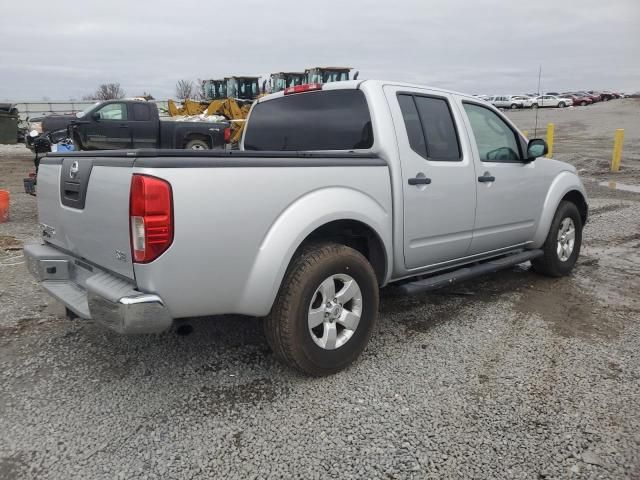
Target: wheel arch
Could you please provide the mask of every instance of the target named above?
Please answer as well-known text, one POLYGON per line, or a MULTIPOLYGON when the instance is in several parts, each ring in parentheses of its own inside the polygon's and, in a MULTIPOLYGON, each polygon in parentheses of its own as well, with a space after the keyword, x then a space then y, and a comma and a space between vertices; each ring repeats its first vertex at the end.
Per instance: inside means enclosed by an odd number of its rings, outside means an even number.
POLYGON ((380 285, 385 285, 390 276, 392 259, 391 240, 392 230, 390 204, 386 208, 364 192, 346 187, 329 187, 310 192, 295 201, 285 209, 273 223, 263 239, 254 261, 243 293, 240 299, 239 311, 251 311, 258 315, 266 315, 271 309, 287 269, 295 255, 301 247, 310 241, 323 240, 332 240, 349 246, 359 251, 371 262, 380 285))
POLYGON ((208 145, 211 150, 213 143, 211 136, 209 135, 193 132, 195 133, 188 133, 183 137, 182 142, 182 147, 185 148, 188 143, 193 140, 201 140, 208 145))
POLYGON ((539 248, 543 245, 545 241, 556 211, 561 201, 565 200, 570 201, 576 205, 580 213, 584 226, 588 217, 588 205, 586 192, 582 183, 574 172, 564 171, 555 177, 547 193, 544 203, 541 215, 532 245, 533 248, 539 248))
POLYGON ((575 204, 580 214, 583 225, 586 224, 588 217, 588 205, 585 196, 578 190, 571 190, 562 197, 561 201, 569 201, 575 204))
POLYGON ((298 250, 311 241, 328 240, 348 246, 360 252, 371 264, 375 272, 379 285, 384 284, 388 268, 388 259, 385 252, 384 244, 376 231, 365 223, 357 220, 349 219, 342 219, 329 222, 317 228, 307 236, 298 248, 298 250))

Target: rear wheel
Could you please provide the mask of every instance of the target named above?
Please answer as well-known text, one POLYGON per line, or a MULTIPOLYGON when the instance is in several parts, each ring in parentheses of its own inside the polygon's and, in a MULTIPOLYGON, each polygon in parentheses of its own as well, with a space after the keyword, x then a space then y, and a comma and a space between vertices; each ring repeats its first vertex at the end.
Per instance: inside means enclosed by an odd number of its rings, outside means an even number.
POLYGON ((518 107, 518 105, 514 103, 515 104, 511 104, 510 108, 513 109, 517 109, 518 107))
POLYGON ((210 148, 207 142, 203 140, 199 139, 193 139, 189 141, 188 141, 186 145, 185 144, 185 149, 196 150, 206 150, 210 149, 210 148))
POLYGON ((265 333, 269 344, 279 360, 309 375, 322 376, 335 373, 345 368, 358 358, 366 346, 376 321, 379 301, 377 280, 372 267, 365 257, 355 250, 344 245, 326 242, 307 246, 294 258, 288 269, 271 312, 265 321, 265 333))
POLYGON ((559 108, 563 108, 567 105, 563 102, 560 102, 558 105, 559 108))
POLYGON ((579 104, 582 106, 586 106, 587 104, 587 102, 585 101, 583 101, 579 104))
POLYGON ((582 220, 579 212, 575 204, 567 201, 561 201, 553 220, 547 237, 543 246, 543 256, 532 261, 534 272, 553 277, 558 277, 566 275, 573 269, 580 252, 582 237, 582 220))
POLYGON ((537 103, 533 103, 531 106, 532 109, 536 109, 538 108, 538 104, 537 103))

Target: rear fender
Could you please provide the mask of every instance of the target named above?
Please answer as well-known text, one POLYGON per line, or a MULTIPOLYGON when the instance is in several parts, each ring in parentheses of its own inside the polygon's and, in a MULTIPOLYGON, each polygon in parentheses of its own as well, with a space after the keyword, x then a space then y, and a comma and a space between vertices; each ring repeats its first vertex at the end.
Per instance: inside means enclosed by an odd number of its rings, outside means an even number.
POLYGON ((578 191, 586 201, 587 195, 584 187, 580 179, 575 173, 567 171, 563 171, 556 176, 552 182, 546 196, 540 220, 533 241, 532 248, 539 248, 544 244, 559 204, 565 195, 572 191, 578 191))
POLYGON ((193 127, 189 128, 189 122, 183 122, 186 124, 181 128, 177 128, 175 135, 175 144, 176 148, 180 148, 191 140, 194 139, 205 139, 209 144, 211 148, 219 147, 224 144, 223 138, 224 134, 223 127, 212 122, 210 127, 202 127, 194 129, 193 127))
POLYGON ((358 190, 342 187, 332 187, 312 191, 299 198, 285 209, 274 222, 262 241, 240 300, 238 311, 251 311, 260 317, 268 314, 273 304, 288 266, 295 252, 308 236, 318 228, 330 222, 340 220, 357 220, 374 230, 384 245, 387 267, 385 284, 391 270, 389 262, 392 257, 391 246, 391 212, 386 211, 384 207, 371 197, 358 190))

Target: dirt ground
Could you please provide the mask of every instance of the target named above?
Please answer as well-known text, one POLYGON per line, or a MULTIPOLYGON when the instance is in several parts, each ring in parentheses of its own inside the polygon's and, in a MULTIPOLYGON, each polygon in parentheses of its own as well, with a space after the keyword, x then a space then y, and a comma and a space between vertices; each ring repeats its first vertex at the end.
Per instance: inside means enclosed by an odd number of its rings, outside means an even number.
MULTIPOLYGON (((0 148, 0 188, 11 191, 11 221, 0 227, 0 478, 342 478, 640 478, 640 193, 624 190, 625 185, 640 187, 640 100, 626 99, 584 107, 538 111, 538 129, 542 138, 548 121, 556 125, 555 158, 577 165, 589 192, 590 218, 585 229, 583 251, 573 275, 554 280, 534 275, 524 266, 430 294, 407 298, 383 290, 379 330, 361 360, 349 370, 328 379, 306 379, 280 366, 267 349, 258 320, 231 317, 193 320, 194 333, 181 337, 174 331, 159 336, 121 337, 87 321, 66 321, 61 307, 40 290, 25 270, 21 243, 39 240, 35 199, 22 193, 22 179, 32 167, 30 154, 18 147, 0 148), (625 128, 622 168, 616 175, 608 172, 615 128, 625 128)), ((533 139, 535 111, 507 112, 533 139)))

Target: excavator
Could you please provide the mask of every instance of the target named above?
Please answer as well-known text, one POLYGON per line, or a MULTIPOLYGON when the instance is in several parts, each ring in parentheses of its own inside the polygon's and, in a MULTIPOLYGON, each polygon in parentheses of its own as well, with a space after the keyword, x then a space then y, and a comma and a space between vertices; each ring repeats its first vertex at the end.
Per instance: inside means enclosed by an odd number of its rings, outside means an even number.
MULTIPOLYGON (((170 116, 220 115, 228 119, 231 124, 231 136, 230 143, 237 144, 241 138, 245 122, 252 104, 260 96, 266 92, 266 79, 260 89, 260 77, 254 76, 233 76, 222 79, 203 80, 202 86, 207 100, 199 102, 187 99, 182 102, 182 107, 178 107, 172 99, 167 102, 170 116)), ((270 93, 281 91, 289 87, 309 83, 327 83, 331 82, 349 80, 351 68, 347 67, 313 67, 301 72, 278 72, 270 75, 270 93)), ((358 78, 358 71, 354 76, 354 80, 358 78)))

